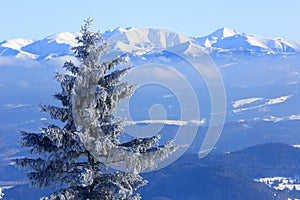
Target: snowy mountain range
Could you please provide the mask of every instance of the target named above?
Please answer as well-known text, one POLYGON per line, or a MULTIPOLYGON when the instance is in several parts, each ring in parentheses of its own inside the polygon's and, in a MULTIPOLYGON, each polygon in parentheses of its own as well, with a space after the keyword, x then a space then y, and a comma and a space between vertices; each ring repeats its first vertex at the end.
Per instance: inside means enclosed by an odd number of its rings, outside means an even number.
POLYGON ((209 35, 204 37, 196 38, 195 39, 198 43, 200 45, 207 48, 216 48, 230 50, 243 50, 247 49, 249 50, 266 52, 275 53, 279 53, 300 52, 300 44, 294 43, 281 38, 273 38, 275 39, 262 37, 252 34, 240 33, 231 29, 227 28, 221 28, 209 35))
MULTIPOLYGON (((174 32, 161 29, 148 29, 126 28, 120 28, 108 30, 103 33, 102 36, 109 40, 113 49, 119 51, 128 53, 133 52, 141 54, 158 49, 170 48, 179 45, 184 45, 180 48, 185 52, 188 48, 195 43, 203 47, 210 52, 215 51, 238 51, 245 50, 254 52, 274 54, 285 53, 300 52, 300 44, 280 38, 267 38, 258 36, 253 34, 241 33, 228 28, 223 28, 219 29, 207 36, 190 38, 174 32)), ((7 40, 0 42, 0 57, 15 57, 21 59, 37 59, 35 60, 48 59, 68 55, 73 55, 69 48, 76 45, 76 38, 80 33, 76 33, 63 32, 38 40, 32 40, 20 38, 7 40)))

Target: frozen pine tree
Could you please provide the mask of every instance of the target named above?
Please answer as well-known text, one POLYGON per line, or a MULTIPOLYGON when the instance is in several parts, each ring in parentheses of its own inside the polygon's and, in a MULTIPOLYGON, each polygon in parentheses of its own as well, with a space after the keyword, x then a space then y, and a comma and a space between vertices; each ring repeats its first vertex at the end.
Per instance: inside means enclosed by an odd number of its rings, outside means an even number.
POLYGON ((177 149, 172 142, 168 142, 163 145, 158 145, 159 135, 148 138, 132 138, 128 141, 122 141, 119 136, 124 133, 124 122, 115 116, 116 106, 119 101, 130 96, 134 92, 134 87, 128 83, 121 82, 121 79, 131 67, 115 68, 122 65, 124 59, 119 57, 100 63, 101 56, 108 52, 107 43, 101 37, 101 33, 90 31, 91 20, 87 19, 81 29, 81 36, 77 38, 78 46, 72 48, 79 62, 77 66, 71 61, 65 62, 64 67, 68 73, 56 74, 56 78, 60 83, 62 92, 54 94, 54 98, 61 102, 61 107, 49 105, 41 106, 42 111, 46 112, 54 119, 65 123, 63 127, 52 124, 43 127, 39 133, 22 132, 22 146, 30 148, 33 157, 14 160, 17 165, 28 169, 28 178, 31 184, 44 187, 54 184, 60 188, 50 196, 42 199, 91 199, 103 199, 107 200, 122 199, 140 199, 140 195, 132 192, 147 182, 138 174, 143 170, 156 167, 155 161, 164 158, 177 149), (114 170, 111 165, 125 166, 125 171, 114 170))

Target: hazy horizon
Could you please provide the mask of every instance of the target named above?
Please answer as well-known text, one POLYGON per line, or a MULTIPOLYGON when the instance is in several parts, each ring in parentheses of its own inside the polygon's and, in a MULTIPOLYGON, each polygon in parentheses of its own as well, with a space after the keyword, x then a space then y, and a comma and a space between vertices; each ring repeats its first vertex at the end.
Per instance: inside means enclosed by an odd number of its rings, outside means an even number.
POLYGON ((222 2, 217 0, 211 1, 201 2, 190 0, 178 3, 168 1, 160 2, 155 0, 150 3, 142 3, 138 1, 122 2, 116 2, 112 1, 100 2, 93 0, 84 2, 62 1, 54 0, 48 3, 35 1, 31 0, 17 3, 14 1, 5 0, 1 2, 2 10, 0 14, 0 21, 2 30, 0 34, 0 41, 8 39, 18 38, 39 39, 48 35, 66 31, 71 32, 79 31, 82 21, 89 16, 95 20, 95 28, 103 31, 118 27, 157 27, 176 31, 188 36, 204 36, 209 34, 219 28, 223 27, 227 27, 240 32, 251 33, 269 38, 281 37, 294 42, 300 42, 300 30, 297 25, 300 14, 297 9, 300 5, 299 1, 287 1, 283 3, 280 1, 256 1, 240 2, 232 0, 222 2))

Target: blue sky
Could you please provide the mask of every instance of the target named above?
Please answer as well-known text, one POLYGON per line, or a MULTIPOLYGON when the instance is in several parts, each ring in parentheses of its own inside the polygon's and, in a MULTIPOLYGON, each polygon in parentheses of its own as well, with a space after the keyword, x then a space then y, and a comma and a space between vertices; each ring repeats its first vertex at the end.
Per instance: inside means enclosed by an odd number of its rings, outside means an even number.
POLYGON ((46 0, 42 1, 34 0, 19 1, 13 0, 1 0, 0 25, 1 25, 0 40, 18 38, 39 39, 49 35, 64 31, 75 32, 79 30, 82 21, 90 15, 95 21, 94 26, 95 30, 99 29, 104 31, 110 28, 120 27, 156 27, 169 29, 190 36, 203 36, 208 34, 221 27, 227 27, 241 32, 252 33, 268 37, 282 37, 293 41, 300 42, 300 1, 296 0, 243 0, 208 0, 204 1, 198 0, 186 0, 182 1, 168 0, 155 0, 147 1, 129 0, 125 1, 107 0, 104 3, 100 0, 87 0, 81 1, 77 0, 46 0))

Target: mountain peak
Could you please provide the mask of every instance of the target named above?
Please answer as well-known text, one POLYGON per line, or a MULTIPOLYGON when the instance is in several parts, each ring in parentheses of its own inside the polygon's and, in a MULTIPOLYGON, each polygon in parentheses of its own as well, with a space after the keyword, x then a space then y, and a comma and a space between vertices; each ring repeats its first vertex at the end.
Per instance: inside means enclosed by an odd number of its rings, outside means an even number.
POLYGON ((61 56, 62 55, 68 55, 72 53, 71 48, 72 47, 77 45, 77 42, 76 37, 79 36, 79 33, 62 32, 60 33, 48 36, 45 38, 34 42, 29 44, 22 47, 21 50, 29 53, 32 54, 38 55, 39 58, 42 58, 49 57, 49 55, 61 56))
POLYGON ((232 29, 225 27, 218 29, 214 32, 211 34, 209 35, 219 38, 223 38, 230 37, 234 35, 238 34, 238 32, 232 29))
POLYGON ((59 44, 71 44, 71 46, 73 46, 77 44, 76 37, 79 36, 79 33, 62 32, 57 34, 51 35, 49 36, 44 39, 44 40, 48 42, 46 43, 55 42, 59 44))
POLYGON ((113 36, 119 35, 120 34, 125 33, 129 30, 133 28, 132 27, 128 27, 124 28, 122 27, 118 27, 114 29, 110 29, 106 31, 103 33, 102 32, 102 37, 105 38, 109 38, 113 36))

